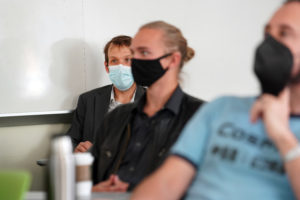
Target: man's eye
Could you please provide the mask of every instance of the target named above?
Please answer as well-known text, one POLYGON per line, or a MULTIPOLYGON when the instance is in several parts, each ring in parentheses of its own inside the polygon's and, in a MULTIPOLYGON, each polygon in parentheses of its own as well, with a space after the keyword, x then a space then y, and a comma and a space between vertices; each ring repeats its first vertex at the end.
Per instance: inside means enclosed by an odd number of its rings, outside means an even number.
POLYGON ((280 33, 280 37, 284 37, 288 36, 289 33, 287 32, 289 31, 284 30, 280 31, 279 35, 280 33))
POLYGON ((130 62, 132 60, 130 58, 126 58, 125 60, 126 62, 130 62))
POLYGON ((118 61, 116 60, 111 60, 112 63, 116 63, 118 61))
POLYGON ((142 51, 141 54, 145 56, 146 56, 150 53, 147 51, 142 51))

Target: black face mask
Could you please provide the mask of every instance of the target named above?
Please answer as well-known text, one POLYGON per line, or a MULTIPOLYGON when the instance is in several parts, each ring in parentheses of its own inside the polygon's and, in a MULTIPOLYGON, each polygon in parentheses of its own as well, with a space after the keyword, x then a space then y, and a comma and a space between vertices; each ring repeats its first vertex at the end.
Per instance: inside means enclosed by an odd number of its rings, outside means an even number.
POLYGON ((288 83, 293 82, 293 80, 291 77, 293 65, 293 56, 290 50, 284 45, 275 40, 271 35, 267 35, 265 39, 258 47, 256 51, 255 60, 254 70, 256 75, 260 82, 261 86, 262 93, 268 93, 276 96, 286 87, 288 83))
POLYGON ((150 60, 136 59, 132 59, 132 62, 131 67, 134 80, 138 85, 145 86, 149 87, 150 86, 156 81, 163 76, 166 71, 162 67, 160 63, 160 60, 171 55, 173 53, 169 53, 169 54, 164 55, 156 59, 150 60))

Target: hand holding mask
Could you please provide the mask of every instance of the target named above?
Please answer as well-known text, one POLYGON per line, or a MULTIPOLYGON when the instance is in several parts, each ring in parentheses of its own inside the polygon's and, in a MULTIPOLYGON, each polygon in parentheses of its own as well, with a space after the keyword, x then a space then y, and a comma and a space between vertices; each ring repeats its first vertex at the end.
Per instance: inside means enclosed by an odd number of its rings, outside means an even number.
POLYGON ((262 93, 268 93, 277 96, 288 84, 300 81, 298 80, 300 73, 296 77, 292 77, 293 61, 293 56, 291 50, 283 44, 279 42, 270 35, 267 35, 265 39, 259 46, 256 51, 255 60, 254 70, 256 75, 260 82, 261 86, 262 93))

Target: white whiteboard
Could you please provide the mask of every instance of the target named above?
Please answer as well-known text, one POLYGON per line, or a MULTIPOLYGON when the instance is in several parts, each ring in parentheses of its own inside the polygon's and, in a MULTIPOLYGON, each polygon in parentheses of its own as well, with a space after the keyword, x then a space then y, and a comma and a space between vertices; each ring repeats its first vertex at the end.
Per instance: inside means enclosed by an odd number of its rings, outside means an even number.
POLYGON ((110 83, 104 68, 103 48, 106 42, 114 36, 124 34, 133 36, 141 25, 147 22, 155 20, 163 20, 173 24, 180 28, 191 46, 196 52, 195 58, 185 66, 181 77, 184 90, 195 96, 208 100, 220 95, 227 94, 249 95, 257 93, 259 89, 252 71, 253 55, 255 47, 262 38, 263 27, 274 11, 282 4, 282 0, 250 0, 246 1, 236 0, 188 0, 184 1, 174 0, 153 0, 149 1, 135 0, 30 0, 0 0, 0 114, 35 112, 62 111, 75 109, 79 93, 110 83))

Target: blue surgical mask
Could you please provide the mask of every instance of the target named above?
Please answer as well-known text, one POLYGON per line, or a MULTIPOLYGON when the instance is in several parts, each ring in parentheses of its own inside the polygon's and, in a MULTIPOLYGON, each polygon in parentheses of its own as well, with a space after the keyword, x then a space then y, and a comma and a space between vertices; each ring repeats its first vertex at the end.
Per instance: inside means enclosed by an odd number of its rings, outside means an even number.
POLYGON ((118 64, 120 65, 109 66, 109 77, 115 87, 121 91, 125 91, 129 89, 133 84, 134 82, 131 70, 131 67, 122 65, 123 64, 118 64))

